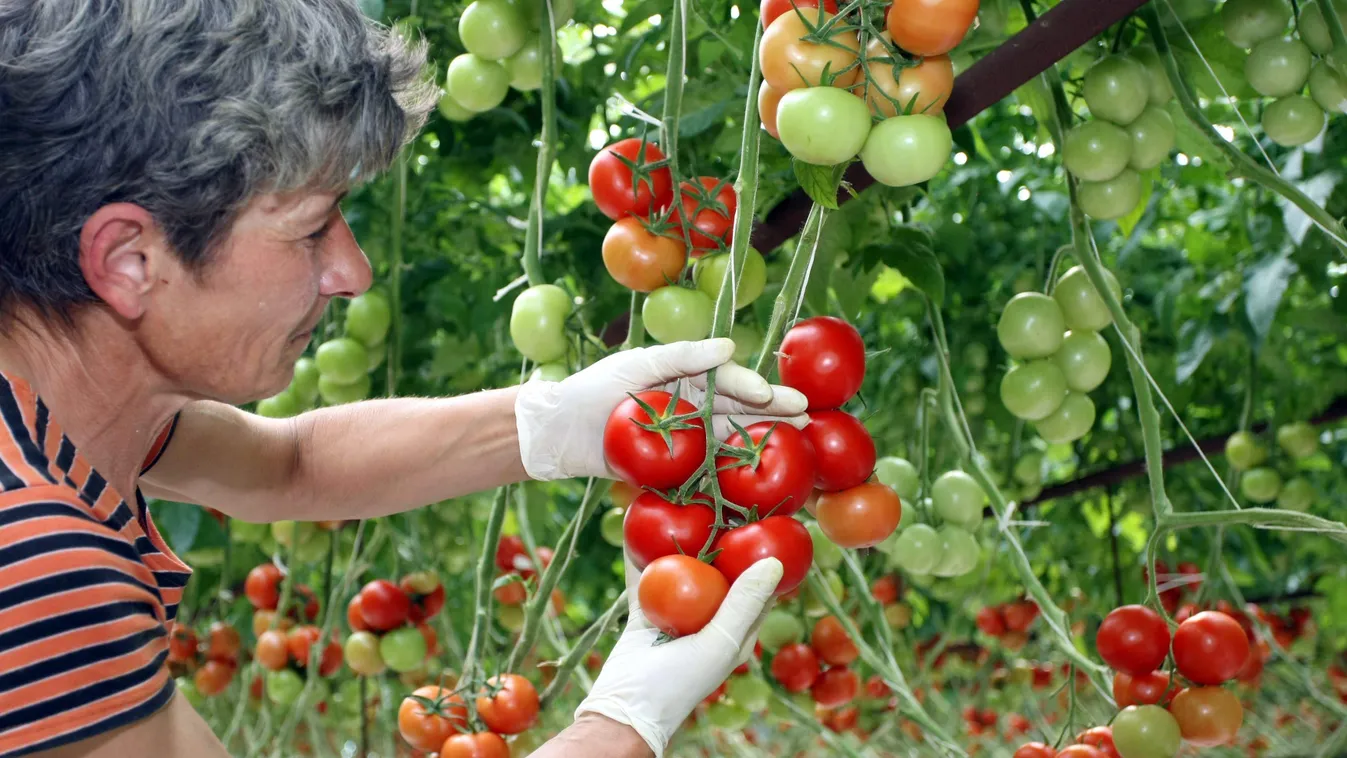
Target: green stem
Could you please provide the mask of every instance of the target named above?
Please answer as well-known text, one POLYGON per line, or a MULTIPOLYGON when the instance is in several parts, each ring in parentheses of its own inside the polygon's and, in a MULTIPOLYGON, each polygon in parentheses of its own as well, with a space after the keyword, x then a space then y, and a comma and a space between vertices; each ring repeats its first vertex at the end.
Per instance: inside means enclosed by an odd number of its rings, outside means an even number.
POLYGON ((1257 508, 1229 510, 1171 513, 1161 518, 1156 532, 1206 526, 1231 525, 1246 525, 1260 528, 1305 531, 1321 534, 1339 543, 1347 544, 1347 525, 1304 513, 1280 509, 1257 508))
POLYGON ((860 754, 855 751, 848 743, 843 741, 829 729, 819 722, 815 714, 807 712, 801 708, 791 699, 774 690, 773 697, 796 717, 796 722, 818 735, 833 750, 852 758, 861 758, 860 754))
POLYGON ((523 267, 530 286, 536 286, 546 282, 540 260, 546 210, 546 195, 550 183, 551 169, 555 157, 556 127, 556 98, 555 63, 556 47, 554 13, 549 0, 541 3, 545 22, 544 26, 545 32, 540 35, 540 53, 542 57, 542 85, 541 89, 542 125, 537 159, 535 183, 528 217, 523 258, 523 267))
POLYGON ((642 294, 633 290, 631 294, 629 310, 629 327, 627 336, 620 349, 624 350, 641 346, 644 341, 644 329, 641 314, 642 294))
POLYGON ((391 321, 387 347, 386 389, 388 397, 395 397, 401 363, 402 314, 402 280, 404 272, 404 258, 405 248, 404 233, 406 216, 409 151, 404 151, 397 162, 397 174, 395 188, 395 206, 392 222, 392 237, 390 271, 390 297, 391 321))
POLYGON ((540 699, 540 711, 546 712, 547 707, 563 690, 570 677, 580 663, 585 659, 606 630, 613 625, 618 617, 627 610, 627 592, 623 591, 606 611, 578 639, 569 654, 559 662, 554 680, 545 688, 540 699))
MULTIPOLYGON (((1257 183, 1296 206, 1327 234, 1342 253, 1347 254, 1347 228, 1311 198, 1294 185, 1260 164, 1237 147, 1220 136, 1202 111, 1193 93, 1181 75, 1157 13, 1151 7, 1143 7, 1139 12, 1144 13, 1161 60, 1182 109, 1189 120, 1209 143, 1229 158, 1233 164, 1232 173, 1257 183)), ((1329 29, 1337 28, 1337 34, 1342 35, 1341 26, 1333 13, 1323 13, 1325 19, 1333 18, 1329 29)), ((1338 42, 1339 49, 1347 49, 1347 41, 1338 42)))
POLYGON ((821 235, 821 230, 828 211, 815 203, 811 209, 808 219, 801 233, 782 287, 775 300, 772 313, 755 371, 764 376, 770 371, 775 355, 785 331, 787 319, 792 317, 797 304, 803 292, 808 269, 821 235))
POLYGON ((510 486, 504 486, 497 491, 487 523, 483 543, 483 548, 475 570, 475 585, 474 618, 472 630, 464 660, 462 678, 466 682, 471 682, 478 671, 479 658, 488 643, 487 630, 492 609, 492 572, 509 497, 510 486))

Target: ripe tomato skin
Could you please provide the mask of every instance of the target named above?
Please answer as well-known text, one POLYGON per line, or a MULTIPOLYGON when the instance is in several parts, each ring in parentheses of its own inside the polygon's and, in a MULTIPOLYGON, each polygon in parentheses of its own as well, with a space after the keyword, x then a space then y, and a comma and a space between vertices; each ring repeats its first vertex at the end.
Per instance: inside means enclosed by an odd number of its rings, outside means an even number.
POLYGON ((813 541, 807 529, 801 522, 786 516, 770 516, 770 517, 723 532, 717 539, 713 549, 721 551, 712 563, 732 585, 744 571, 760 560, 773 556, 781 561, 784 571, 774 594, 780 596, 793 590, 803 582, 813 559, 813 541))
POLYGON ((1096 643, 1101 657, 1115 670, 1136 676, 1143 676, 1158 669, 1164 662, 1169 652, 1170 636, 1167 624, 1158 613, 1142 605, 1127 605, 1115 609, 1108 614, 1098 629, 1096 643))
POLYGON ((882 605, 886 605, 897 602, 900 591, 900 585, 896 579, 891 575, 885 575, 874 581, 871 587, 871 592, 874 599, 882 605))
POLYGON ((521 605, 527 600, 527 587, 522 581, 511 581, 493 590, 493 596, 498 603, 505 606, 516 606, 521 605))
POLYGON ((873 37, 866 47, 866 57, 870 62, 871 78, 868 82, 863 76, 856 86, 856 92, 865 96, 872 112, 887 118, 899 115, 899 107, 912 114, 936 115, 941 113, 953 89, 954 78, 952 62, 947 55, 925 57, 915 65, 901 68, 881 60, 892 57, 881 39, 873 37))
POLYGON ((292 660, 302 667, 307 665, 312 645, 319 640, 320 630, 315 626, 304 625, 291 629, 286 636, 288 652, 292 660))
POLYGON ((818 620, 811 633, 810 643, 820 660, 833 666, 845 666, 859 658, 859 650, 836 617, 829 615, 818 620))
POLYGON ((715 523, 715 511, 709 504, 700 500, 683 505, 675 505, 654 492, 644 492, 627 509, 623 522, 623 538, 633 563, 639 569, 643 569, 656 559, 667 555, 682 554, 695 556, 710 539, 715 523))
POLYGON ((196 634, 191 628, 175 622, 169 635, 169 661, 182 662, 195 660, 199 641, 196 634))
POLYGON ((247 576, 245 583, 245 593, 254 608, 260 610, 275 610, 279 601, 279 584, 283 577, 280 569, 273 564, 267 563, 253 568, 247 576))
POLYGON ((199 692, 206 697, 217 695, 227 689, 233 678, 237 667, 233 662, 219 659, 210 659, 194 673, 193 682, 199 692))
MULTIPOLYGON (((682 486, 702 463, 706 453, 706 432, 701 417, 687 421, 693 428, 669 431, 674 443, 672 455, 667 444, 660 434, 640 428, 637 424, 654 422, 633 398, 628 397, 614 409, 605 426, 603 444, 606 461, 618 477, 634 485, 666 490, 682 486)), ((652 390, 635 394, 638 398, 661 414, 671 405, 672 395, 662 391, 652 390)), ((680 398, 673 411, 680 416, 697 410, 691 403, 680 398)))
MULTIPOLYGON (((778 17, 785 13, 794 12, 791 0, 762 0, 760 11, 760 17, 764 30, 778 17)), ((801 9, 808 8, 818 8, 821 0, 794 0, 794 6, 801 9)), ((835 14, 839 11, 835 0, 822 0, 822 4, 825 11, 835 14)))
POLYGON ((295 606, 291 611, 291 615, 302 614, 302 620, 316 621, 319 613, 319 605, 316 594, 308 585, 298 584, 294 587, 296 598, 295 606))
POLYGON ((361 616, 373 631, 389 631, 407 622, 410 611, 410 599, 398 586, 387 580, 379 579, 370 582, 361 589, 360 596, 361 616))
POLYGON ((859 419, 844 411, 834 409, 809 412, 810 422, 802 432, 812 447, 816 463, 815 485, 825 493, 850 489, 865 482, 873 473, 877 457, 876 447, 871 436, 859 419))
POLYGON ((289 661, 289 652, 286 633, 276 629, 269 629, 258 637, 254 653, 255 660, 265 668, 271 671, 277 671, 286 667, 289 661))
POLYGON ((882 484, 867 482, 840 492, 826 492, 820 498, 816 509, 819 526, 828 538, 840 547, 852 548, 872 547, 886 540, 898 527, 902 512, 901 502, 892 489, 882 484))
POLYGON ((639 603, 648 620, 657 628, 671 636, 679 637, 698 632, 712 620, 729 590, 729 584, 721 573, 713 567, 692 557, 681 555, 667 555, 653 561, 643 572, 638 588, 639 603))
POLYGON ((208 660, 236 661, 241 647, 241 639, 237 630, 229 622, 217 621, 212 624, 209 630, 206 656, 208 660))
POLYGON ((1105 754, 1097 748, 1089 745, 1074 744, 1065 747, 1058 753, 1056 758, 1105 758, 1105 754))
POLYGON ((478 715, 489 729, 500 734, 519 734, 531 727, 537 720, 540 704, 538 691, 530 681, 517 674, 503 674, 487 680, 487 687, 476 701, 478 715), (494 696, 489 693, 500 688, 494 696))
POLYGON ((436 586, 434 590, 427 594, 415 596, 404 580, 400 585, 403 590, 412 597, 412 601, 409 612, 409 620, 415 624, 420 624, 435 616, 443 608, 445 600, 445 592, 442 584, 436 586))
POLYGON ((675 202, 671 219, 674 223, 686 226, 694 257, 729 246, 732 241, 732 225, 737 209, 737 196, 732 183, 713 177, 702 176, 692 181, 682 183, 679 188, 683 210, 690 222, 685 224, 675 202), (699 195, 706 199, 705 204, 699 201, 699 195))
POLYGON ((1095 747, 1108 758, 1121 758, 1113 742, 1112 729, 1107 726, 1098 726, 1086 730, 1077 737, 1077 743, 1095 747))
POLYGON ((865 345, 857 329, 842 319, 828 316, 819 316, 802 321, 788 331, 781 344, 778 360, 778 368, 782 383, 802 392, 809 401, 808 411, 838 409, 859 391, 865 377, 865 345))
POLYGON ((647 293, 676 281, 686 265, 687 249, 681 237, 669 236, 679 234, 678 230, 670 230, 663 236, 651 233, 638 218, 629 216, 618 220, 608 231, 602 243, 602 257, 608 273, 621 285, 631 290, 647 293))
POLYGON ((1056 758, 1056 752, 1052 747, 1040 742, 1031 742, 1020 746, 1013 755, 1013 758, 1056 758))
POLYGON ((668 167, 661 167, 650 172, 638 182, 633 172, 621 159, 640 165, 647 165, 665 160, 665 156, 656 144, 646 142, 643 147, 641 138, 629 138, 611 144, 602 149, 591 162, 588 174, 588 182, 597 207, 606 216, 615 221, 630 215, 647 217, 651 212, 667 206, 672 201, 673 187, 672 176, 668 167))
POLYGON ((785 93, 775 89, 765 81, 762 81, 758 96, 758 102, 760 121, 764 130, 775 139, 779 139, 778 120, 777 115, 780 102, 785 93))
POLYGON ((524 567, 528 562, 527 550, 522 538, 516 535, 504 535, 499 539, 495 559, 495 564, 500 571, 508 573, 524 567))
POLYGON ((960 43, 977 15, 979 8, 979 0, 896 0, 887 11, 887 30, 899 47, 911 53, 921 56, 934 56, 947 53, 960 43))
POLYGON ((348 624, 353 632, 360 631, 373 631, 371 627, 365 622, 360 604, 360 594, 356 594, 348 603, 347 616, 348 624))
POLYGON ((838 708, 850 702, 855 698, 860 686, 859 676, 846 666, 835 666, 822 671, 811 687, 810 692, 816 703, 824 708, 838 708))
POLYGON ((1173 653, 1176 666, 1180 674, 1198 685, 1217 685, 1234 678, 1245 664, 1250 651, 1248 640, 1238 621, 1223 613, 1204 610, 1180 624, 1173 637, 1173 653))
POLYGON ((474 734, 459 734, 451 736, 445 741, 438 754, 439 758, 510 758, 510 750, 508 745, 501 736, 492 732, 482 732, 474 734))
POLYGON ((891 694, 891 690, 880 675, 874 674, 869 677, 865 683, 865 689, 867 696, 873 699, 885 699, 891 694))
POLYGON ((775 89, 783 93, 796 89, 821 85, 825 70, 836 77, 830 84, 835 87, 849 88, 861 77, 861 69, 856 64, 860 51, 859 38, 855 30, 844 29, 842 24, 835 25, 826 45, 803 39, 810 33, 800 16, 817 26, 832 18, 832 14, 815 8, 808 8, 796 13, 782 13, 765 29, 759 49, 761 68, 764 79, 775 89), (850 71, 837 75, 849 67, 850 71))
MULTIPOLYGON (((744 462, 731 454, 716 457, 717 479, 724 498, 744 508, 756 507, 760 515, 790 516, 803 508, 813 491, 816 477, 815 453, 812 444, 804 433, 789 424, 773 422, 759 422, 746 428, 753 447, 757 447, 766 436, 767 440, 756 460, 744 462)), ((726 440, 726 446, 745 448, 750 446, 737 431, 726 440)))
POLYGON ((1036 603, 1026 600, 1009 604, 1002 607, 1001 613, 1008 631, 1017 632, 1026 632, 1030 627, 1039 614, 1039 609, 1036 603))
POLYGON ((813 649, 804 643, 792 643, 782 647, 774 656, 770 668, 772 676, 789 692, 798 693, 809 690, 820 674, 819 661, 813 649))
POLYGON ((987 606, 980 610, 976 615, 975 620, 979 630, 993 637, 1000 637, 1007 631, 1005 622, 998 607, 987 606))
POLYGON ((428 685, 416 689, 412 695, 440 703, 439 713, 427 708, 411 696, 404 698, 398 710, 398 726, 403 739, 414 748, 427 751, 438 750, 449 737, 467 728, 467 714, 462 697, 436 685, 428 685))
POLYGON ((1170 678, 1168 674, 1157 671, 1153 671, 1143 675, 1135 676, 1122 672, 1115 673, 1113 684, 1113 694, 1119 710, 1131 705, 1165 705, 1173 696, 1172 690, 1166 699, 1165 692, 1169 688, 1170 678), (1163 698, 1166 702, 1162 703, 1163 698))
POLYGON ((1169 711, 1177 720, 1183 739, 1198 747, 1211 747, 1228 744, 1232 741, 1242 725, 1243 708, 1237 696, 1222 687, 1192 687, 1180 691, 1169 706, 1169 711))

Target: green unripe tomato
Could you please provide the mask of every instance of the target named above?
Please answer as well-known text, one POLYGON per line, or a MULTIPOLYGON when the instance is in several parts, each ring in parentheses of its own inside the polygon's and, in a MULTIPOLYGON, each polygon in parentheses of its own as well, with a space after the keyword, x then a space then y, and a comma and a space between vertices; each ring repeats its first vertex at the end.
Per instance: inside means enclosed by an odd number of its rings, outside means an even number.
MULTIPOLYGON (((750 246, 747 253, 736 291, 735 304, 738 310, 750 305, 764 292, 767 279, 767 268, 763 256, 750 246)), ((694 268, 694 280, 698 289, 707 295, 713 303, 717 300, 730 262, 730 253, 720 253, 704 256, 697 261, 694 268)))
POLYGON ((965 346, 963 354, 964 360, 974 371, 981 371, 986 369, 989 359, 987 346, 979 342, 972 342, 965 346))
POLYGON ((932 179, 947 165, 953 146, 952 133, 942 114, 938 116, 923 114, 900 115, 885 119, 872 128, 860 153, 861 161, 867 172, 881 184, 892 187, 912 186, 932 179))
MULTIPOLYGON (((1325 56, 1333 50, 1333 42, 1323 11, 1325 0, 1309 0, 1300 4, 1300 10, 1298 20, 1298 30, 1302 39, 1316 55, 1325 56)), ((1334 0, 1332 6, 1342 23, 1347 24, 1347 0, 1334 0)))
POLYGON ((1246 58, 1244 67, 1246 78, 1255 91, 1267 97, 1281 97, 1297 93, 1305 86, 1312 63, 1312 55, 1309 47, 1298 39, 1273 37, 1257 43, 1246 58))
MULTIPOLYGON (((807 584, 802 586, 801 598, 803 598, 806 615, 817 616, 827 615, 830 611, 821 598, 816 596, 807 584)), ((829 570, 824 572, 824 578, 833 595, 839 602, 844 602, 846 595, 845 585, 841 577, 836 571, 829 570)))
POLYGON ((1294 458, 1304 458, 1314 455, 1318 448, 1318 436, 1313 426, 1305 421, 1297 421, 1280 426, 1276 433, 1276 440, 1279 446, 1294 458))
MULTIPOLYGON (((782 721, 793 722, 797 720, 797 716, 787 707, 774 697, 769 703, 768 710, 770 715, 782 721)), ((790 701, 798 708, 809 714, 813 714, 815 704, 809 692, 804 692, 785 695, 786 699, 790 701)))
POLYGON ((963 525, 981 521, 986 497, 985 492, 972 476, 963 471, 953 470, 944 473, 932 483, 932 498, 936 514, 945 521, 963 525))
POLYGON ((1347 78, 1323 61, 1318 61, 1312 68, 1308 79, 1311 98, 1329 114, 1347 114, 1347 78))
POLYGON ((1085 394, 1073 391, 1068 393, 1056 411, 1035 423, 1035 429, 1044 440, 1052 444, 1063 444, 1072 442, 1081 438, 1090 431, 1095 421, 1096 411, 1093 401, 1085 394))
POLYGON ((345 330, 348 335, 368 347, 383 345, 391 326, 392 310, 387 298, 377 291, 369 291, 351 300, 348 306, 345 317, 345 330))
POLYGON ((835 569, 840 566, 843 556, 841 549, 825 535, 817 521, 810 521, 805 524, 813 542, 814 561, 821 568, 828 570, 835 569))
POLYGON ((438 109, 441 115, 446 119, 452 122, 465 122, 470 120, 477 114, 461 105, 451 94, 446 92, 440 98, 438 102, 438 109))
POLYGON ((933 576, 946 578, 964 576, 975 568, 980 558, 980 547, 973 535, 959 526, 947 524, 938 531, 941 542, 942 555, 940 561, 931 572, 933 576))
POLYGON ((288 389, 272 397, 258 401, 256 408, 257 415, 268 418, 288 418, 296 415, 301 412, 300 405, 292 391, 288 389))
POLYGON ((1251 501, 1260 504, 1266 504, 1276 500, 1282 488, 1282 480, 1280 474, 1274 469, 1266 467, 1260 467, 1248 470, 1241 475, 1240 488, 1242 494, 1251 501))
POLYGON ((515 54, 526 42, 527 22, 514 5, 506 0, 474 0, 463 12, 459 21, 459 36, 468 52, 485 60, 492 61, 503 59, 515 54))
POLYGON ((385 633, 380 640, 379 653, 387 667, 393 671, 399 673, 416 670, 425 662, 428 652, 425 638, 418 629, 411 627, 404 627, 385 633))
MULTIPOLYGON (((540 38, 535 34, 514 54, 502 62, 510 78, 510 86, 517 91, 525 92, 540 89, 543 81, 543 68, 540 38)), ((560 67, 560 61, 555 59, 554 74, 560 67)))
MULTIPOLYGON (((1094 287, 1083 267, 1078 265, 1073 267, 1060 277, 1053 291, 1053 298, 1061 309, 1066 327, 1072 330, 1100 331, 1112 323, 1112 316, 1104 299, 1094 287)), ((1120 302, 1122 295, 1121 288, 1113 274, 1105 268, 1104 278, 1109 289, 1120 302)))
POLYGON ((1247 470, 1259 465, 1267 459, 1267 450, 1261 445, 1253 434, 1247 431, 1240 431, 1231 435, 1227 440, 1225 446, 1225 455, 1232 466, 1237 470, 1247 470))
POLYGON ((1131 155, 1129 166, 1138 171, 1144 171, 1157 167, 1168 158, 1176 143, 1177 131, 1172 117, 1163 107, 1152 105, 1146 108, 1139 117, 1126 127, 1131 146, 1131 155))
POLYGON ((1060 368, 1050 360, 1036 360, 1013 367, 1004 377, 1000 386, 1000 396, 1003 404, 1015 417, 1030 421, 1036 421, 1046 418, 1060 407, 1067 394, 1066 380, 1060 368))
POLYGON ((525 618, 525 609, 521 606, 505 606, 497 605, 496 610, 497 620, 503 628, 513 633, 517 633, 523 630, 525 618))
POLYGON ((1062 371, 1069 389, 1079 392, 1089 392, 1098 387, 1106 378, 1111 367, 1111 352, 1107 343, 1098 332, 1087 330, 1073 331, 1066 332, 1061 349, 1052 358, 1062 371))
POLYGON ((1015 480, 1024 485, 1029 486, 1041 484, 1043 477, 1042 473, 1043 455, 1037 452, 1031 452, 1021 455, 1014 465, 1013 474, 1015 480))
POLYGON ((794 614, 778 609, 769 612, 765 618, 759 632, 759 640, 765 651, 774 653, 786 645, 804 640, 804 627, 794 614))
POLYGON ((1230 42, 1236 46, 1245 49, 1253 48, 1260 41, 1280 35, 1284 32, 1291 18, 1292 10, 1290 4, 1284 0, 1228 0, 1222 7, 1220 12, 1225 35, 1230 42))
POLYGON ((871 118, 866 101, 844 89, 827 86, 801 88, 786 93, 780 100, 778 107, 778 132, 780 141, 795 159, 812 165, 831 166, 851 160, 866 146, 871 129, 871 118))
POLYGON ((312 358, 306 356, 298 359, 295 365, 293 378, 288 390, 303 408, 311 407, 318 401, 318 382, 321 374, 316 363, 312 358))
POLYGON ((1283 485, 1277 499, 1277 504, 1280 508, 1302 512, 1308 511, 1313 504, 1317 495, 1313 486, 1308 480, 1302 477, 1294 477, 1283 485))
POLYGON ((707 710, 707 718, 712 725, 718 728, 730 731, 741 731, 751 722, 752 714, 748 709, 737 704, 721 701, 712 704, 707 710))
POLYGON ((1148 102, 1153 105, 1165 105, 1172 99, 1174 94, 1165 69, 1157 50, 1150 46, 1135 47, 1128 51, 1128 55, 1141 64, 1147 71, 1150 84, 1148 91, 1148 102))
POLYGON ((1130 124, 1148 103, 1150 87, 1149 73, 1142 64, 1124 55, 1111 55, 1102 59, 1089 69, 1085 75, 1082 90, 1087 106, 1094 117, 1122 125, 1130 124))
POLYGON ((321 376, 318 384, 319 394, 324 403, 330 406, 335 406, 367 399, 372 389, 372 381, 368 373, 363 373, 359 379, 352 383, 340 383, 325 375, 321 376))
POLYGON ((567 378, 570 374, 568 366, 563 362, 554 362, 538 365, 530 375, 530 381, 537 380, 555 382, 559 382, 567 378))
POLYGON ((1042 358, 1052 355, 1060 347, 1066 327, 1062 310, 1054 299, 1038 292, 1026 292, 1015 295, 1006 305, 998 321, 997 333, 1000 344, 1012 358, 1021 359, 1042 358))
POLYGON ((901 500, 906 503, 916 498, 920 489, 920 476, 915 466, 905 459, 898 457, 890 456, 877 460, 875 473, 879 481, 894 490, 901 500))
POLYGON ((1133 211, 1140 201, 1143 188, 1141 174, 1130 168, 1125 170, 1111 180, 1099 182, 1083 182, 1079 185, 1078 198, 1081 209, 1092 218, 1102 220, 1112 220, 1120 218, 1133 211))
POLYGON ((267 673, 265 681, 265 691, 270 701, 275 704, 284 707, 291 705, 297 700, 304 686, 304 681, 296 671, 289 669, 284 669, 277 671, 271 671, 267 673))
POLYGON ((449 65, 445 85, 446 91, 460 107, 475 113, 489 111, 499 106, 508 94, 510 75, 501 63, 485 59, 469 53, 464 53, 454 58, 449 65))
POLYGON ((944 555, 943 539, 935 529, 926 524, 914 524, 901 531, 895 550, 892 554, 899 567, 910 574, 919 575, 930 574, 940 563, 944 555))
POLYGON ((1174 758, 1180 748, 1182 737, 1177 720, 1166 709, 1153 705, 1133 706, 1122 710, 1114 719, 1112 727, 1115 748, 1122 758, 1174 758))
POLYGON ((321 377, 342 385, 354 384, 367 375, 369 359, 367 348, 361 343, 353 339, 344 337, 325 342, 317 349, 315 358, 321 377))
POLYGON ((764 337, 763 333, 757 326, 750 324, 737 324, 732 327, 730 337, 735 342, 736 348, 732 359, 741 365, 748 365, 751 359, 760 351, 764 337))
POLYGON ((380 652, 380 640, 378 636, 369 631, 355 631, 347 638, 343 646, 343 650, 345 662, 358 676, 373 676, 383 672, 386 668, 380 652))
POLYGON ((1296 94, 1275 100, 1265 108, 1261 121, 1264 130, 1269 139, 1285 147, 1292 147, 1305 144, 1315 139, 1323 131, 1326 119, 1324 109, 1312 99, 1296 94))
POLYGON ((730 699, 743 708, 750 712, 760 712, 766 709, 771 698, 772 687, 760 677, 750 674, 732 677, 727 684, 726 694, 730 699))
POLYGON ((625 509, 615 507, 605 512, 600 523, 602 537, 607 543, 615 547, 622 547, 624 538, 623 525, 625 509))
POLYGON ((642 307, 642 319, 648 334, 659 343, 668 344, 676 342, 701 340, 709 337, 714 319, 714 302, 703 291, 675 286, 666 286, 655 290, 647 296, 642 307))
POLYGON ((572 310, 572 298, 562 289, 554 285, 544 284, 528 288, 517 297, 512 307, 510 326, 511 337, 516 349, 527 358, 538 363, 549 363, 557 361, 565 356, 568 346, 565 329, 566 321, 572 310))
POLYGON ((1074 127, 1065 137, 1062 155, 1063 163, 1067 170, 1080 179, 1090 181, 1105 181, 1115 177, 1128 166, 1132 151, 1132 143, 1128 133, 1120 126, 1101 120, 1091 120, 1074 127))

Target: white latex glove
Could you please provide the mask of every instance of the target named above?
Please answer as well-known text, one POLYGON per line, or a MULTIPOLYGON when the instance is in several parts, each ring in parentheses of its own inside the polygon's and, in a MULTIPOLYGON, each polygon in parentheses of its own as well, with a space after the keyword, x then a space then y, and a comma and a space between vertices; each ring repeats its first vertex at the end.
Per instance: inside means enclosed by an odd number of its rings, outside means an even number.
POLYGON ((604 425, 615 407, 632 393, 655 388, 672 392, 675 382, 682 382, 678 395, 701 408, 705 397, 706 371, 717 368, 713 431, 721 440, 733 433, 730 417, 743 427, 764 420, 784 421, 802 429, 808 423, 807 400, 798 390, 772 385, 748 368, 733 363, 734 341, 724 338, 638 348, 613 354, 560 382, 533 380, 521 386, 515 405, 521 455, 526 472, 536 481, 584 477, 615 478, 606 463, 602 447, 604 425))
POLYGON ((627 627, 604 665, 590 693, 575 712, 575 719, 586 713, 596 713, 633 728, 660 758, 675 731, 682 725, 696 706, 728 678, 734 669, 751 655, 759 626, 774 603, 772 595, 784 572, 781 562, 773 557, 756 562, 737 579, 711 622, 699 632, 655 646, 661 632, 652 626, 640 608, 638 597, 639 573, 628 556, 625 560, 629 617, 627 627))

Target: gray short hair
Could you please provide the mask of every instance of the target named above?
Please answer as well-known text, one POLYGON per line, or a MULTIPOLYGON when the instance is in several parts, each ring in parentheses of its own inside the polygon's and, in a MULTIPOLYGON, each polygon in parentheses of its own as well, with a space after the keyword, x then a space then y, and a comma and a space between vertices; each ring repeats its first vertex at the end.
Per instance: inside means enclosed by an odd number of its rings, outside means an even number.
POLYGON ((101 206, 116 202, 136 203, 153 214, 182 260, 200 272, 241 208, 260 193, 305 189, 341 191, 384 171, 424 124, 439 91, 426 75, 426 48, 364 18, 354 0, 0 0, 0 314, 22 303, 67 321, 73 309, 96 298, 82 277, 77 244, 83 223, 101 206))

